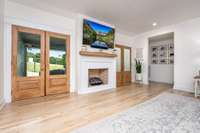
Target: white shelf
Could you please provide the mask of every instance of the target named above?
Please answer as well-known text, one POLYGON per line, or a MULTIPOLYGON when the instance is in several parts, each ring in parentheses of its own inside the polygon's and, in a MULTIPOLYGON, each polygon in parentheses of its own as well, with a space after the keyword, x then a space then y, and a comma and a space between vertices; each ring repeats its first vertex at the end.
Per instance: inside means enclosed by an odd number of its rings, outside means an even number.
POLYGON ((151 64, 173 64, 174 62, 174 44, 170 43, 171 44, 165 44, 157 46, 153 46, 149 47, 151 48, 151 64))

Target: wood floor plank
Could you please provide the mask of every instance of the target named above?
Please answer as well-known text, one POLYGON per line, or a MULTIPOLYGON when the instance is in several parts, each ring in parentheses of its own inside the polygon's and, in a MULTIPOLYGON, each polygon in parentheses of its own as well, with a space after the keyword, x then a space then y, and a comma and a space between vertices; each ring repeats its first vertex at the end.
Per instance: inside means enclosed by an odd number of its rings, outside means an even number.
MULTIPOLYGON (((152 98, 156 96, 165 91, 171 92, 179 94, 184 94, 186 93, 176 92, 172 91, 172 86, 164 84, 153 83, 148 86, 146 85, 132 84, 128 86, 120 87, 116 89, 99 92, 91 94, 79 95, 75 93, 50 96, 20 101, 6 105, 4 109, 0 113, 0 132, 4 133, 64 133, 68 132, 79 127, 83 126, 111 115, 120 112, 152 98)), ((186 95, 191 96, 191 93, 186 95)))

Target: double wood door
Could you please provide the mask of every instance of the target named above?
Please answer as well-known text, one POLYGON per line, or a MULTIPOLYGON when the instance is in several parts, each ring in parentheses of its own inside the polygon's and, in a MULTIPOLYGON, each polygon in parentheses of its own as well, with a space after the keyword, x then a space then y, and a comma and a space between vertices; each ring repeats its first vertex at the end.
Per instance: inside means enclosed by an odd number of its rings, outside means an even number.
POLYGON ((70 36, 54 33, 44 31, 35 29, 28 28, 17 26, 13 26, 12 29, 12 98, 14 101, 24 99, 43 96, 51 94, 64 93, 69 92, 69 78, 70 74, 69 69, 70 71, 69 56, 70 36))
POLYGON ((117 50, 117 84, 118 88, 120 86, 126 85, 131 83, 131 48, 126 46, 120 45, 116 45, 115 49, 117 50))

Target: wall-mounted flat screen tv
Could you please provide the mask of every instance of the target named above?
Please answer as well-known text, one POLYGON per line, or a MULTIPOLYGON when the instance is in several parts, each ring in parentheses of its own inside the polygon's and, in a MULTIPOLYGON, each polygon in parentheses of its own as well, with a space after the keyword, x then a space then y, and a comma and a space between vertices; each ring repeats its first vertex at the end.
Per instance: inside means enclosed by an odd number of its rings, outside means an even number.
POLYGON ((83 44, 85 45, 89 45, 94 48, 98 48, 105 49, 114 48, 114 41, 115 33, 115 29, 108 26, 103 25, 86 19, 84 19, 83 22, 83 44))

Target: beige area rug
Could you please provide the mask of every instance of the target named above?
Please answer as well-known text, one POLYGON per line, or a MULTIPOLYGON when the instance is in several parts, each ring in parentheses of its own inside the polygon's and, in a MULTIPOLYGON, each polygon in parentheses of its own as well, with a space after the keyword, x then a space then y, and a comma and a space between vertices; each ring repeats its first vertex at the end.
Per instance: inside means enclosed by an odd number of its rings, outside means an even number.
POLYGON ((70 133, 200 133, 200 100, 188 97, 175 94, 167 93, 163 93, 158 96, 152 99, 141 104, 135 106, 131 108, 126 111, 116 114, 94 123, 76 130, 75 130, 70 133))

